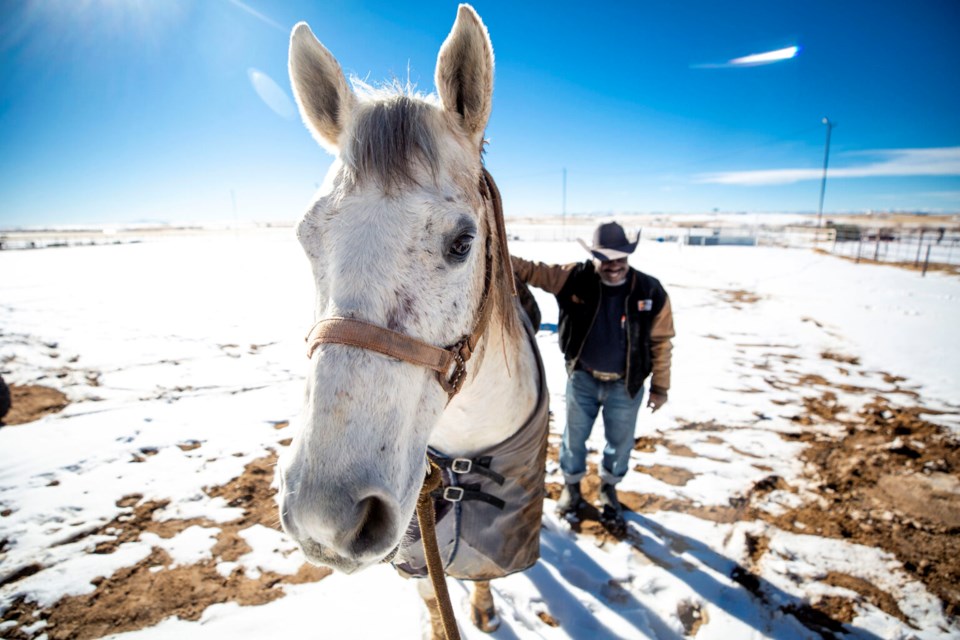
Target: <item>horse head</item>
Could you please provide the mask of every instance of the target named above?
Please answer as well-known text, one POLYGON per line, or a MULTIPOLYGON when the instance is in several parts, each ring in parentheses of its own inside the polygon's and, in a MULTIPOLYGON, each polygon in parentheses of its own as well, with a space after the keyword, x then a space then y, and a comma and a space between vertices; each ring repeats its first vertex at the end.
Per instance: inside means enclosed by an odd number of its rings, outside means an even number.
MULTIPOLYGON (((291 34, 289 68, 296 100, 305 124, 319 143, 337 156, 316 199, 299 224, 297 234, 311 264, 316 290, 316 319, 349 318, 382 327, 439 347, 454 344, 473 329, 485 290, 492 245, 498 242, 496 226, 489 221, 482 191, 481 145, 491 106, 494 56, 486 29, 472 8, 461 4, 454 26, 438 54, 435 79, 438 96, 423 97, 403 88, 391 90, 351 89, 332 53, 319 43, 305 23, 298 24, 291 34)), ((430 369, 353 345, 323 343, 312 349, 305 401, 297 434, 281 459, 279 503, 283 528, 298 542, 309 560, 350 573, 383 559, 396 549, 411 519, 425 473, 427 444, 450 399, 430 369)))

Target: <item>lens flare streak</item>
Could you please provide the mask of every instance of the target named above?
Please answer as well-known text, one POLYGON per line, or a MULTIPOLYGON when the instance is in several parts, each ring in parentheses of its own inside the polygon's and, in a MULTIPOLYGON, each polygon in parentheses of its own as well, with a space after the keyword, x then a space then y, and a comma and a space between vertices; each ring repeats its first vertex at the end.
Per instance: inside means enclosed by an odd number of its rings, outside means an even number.
POLYGON ((794 58, 799 53, 799 46, 792 46, 785 48, 763 53, 753 54, 746 56, 733 59, 729 61, 729 64, 739 66, 753 66, 773 63, 794 58))
POLYGON ((711 69, 734 68, 752 67, 772 64, 792 59, 798 56, 801 50, 800 46, 797 45, 766 52, 750 54, 745 56, 734 58, 725 62, 719 63, 694 64, 689 67, 696 69, 711 69))

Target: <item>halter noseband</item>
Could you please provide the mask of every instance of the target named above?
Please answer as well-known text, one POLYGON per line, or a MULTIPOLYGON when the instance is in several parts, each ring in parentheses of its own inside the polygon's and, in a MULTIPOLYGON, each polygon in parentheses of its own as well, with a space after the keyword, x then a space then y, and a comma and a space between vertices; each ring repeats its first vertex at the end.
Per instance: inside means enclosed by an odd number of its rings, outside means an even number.
MULTIPOLYGON (((321 344, 342 344, 373 351, 434 370, 438 381, 450 400, 459 392, 466 378, 466 366, 488 324, 492 308, 489 298, 493 283, 492 228, 489 228, 486 244, 484 289, 473 331, 448 347, 441 348, 384 327, 353 318, 335 317, 323 319, 316 323, 306 338, 308 344, 307 355, 309 359, 321 344)), ((507 247, 502 204, 498 188, 489 172, 483 166, 479 192, 489 207, 500 238, 500 255, 507 284, 515 294, 510 257, 507 247)))

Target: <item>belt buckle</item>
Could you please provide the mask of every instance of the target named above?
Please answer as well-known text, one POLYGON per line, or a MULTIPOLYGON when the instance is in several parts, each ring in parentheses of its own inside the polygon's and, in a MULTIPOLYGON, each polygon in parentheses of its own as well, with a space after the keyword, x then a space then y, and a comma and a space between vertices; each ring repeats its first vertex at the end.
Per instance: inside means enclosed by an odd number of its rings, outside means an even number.
POLYGON ((608 371, 595 371, 591 370, 589 374, 601 382, 612 382, 620 379, 620 373, 612 373, 608 371))
POLYGON ((590 371, 593 377, 603 382, 610 382, 618 380, 622 377, 620 374, 610 372, 594 371, 590 371))

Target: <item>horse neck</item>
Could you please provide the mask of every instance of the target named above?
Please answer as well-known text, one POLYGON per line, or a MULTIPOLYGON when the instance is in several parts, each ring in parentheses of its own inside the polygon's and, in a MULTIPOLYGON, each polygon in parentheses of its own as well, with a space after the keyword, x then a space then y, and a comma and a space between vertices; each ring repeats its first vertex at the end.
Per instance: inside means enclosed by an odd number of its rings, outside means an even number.
MULTIPOLYGON (((458 395, 454 397, 441 416, 430 440, 431 446, 447 455, 471 456, 509 438, 525 424, 536 406, 540 384, 540 373, 533 347, 525 331, 513 332, 505 329, 501 310, 495 310, 479 345, 483 352, 468 363, 469 377, 458 395)), ((516 308, 509 308, 505 313, 517 313, 516 308)))

